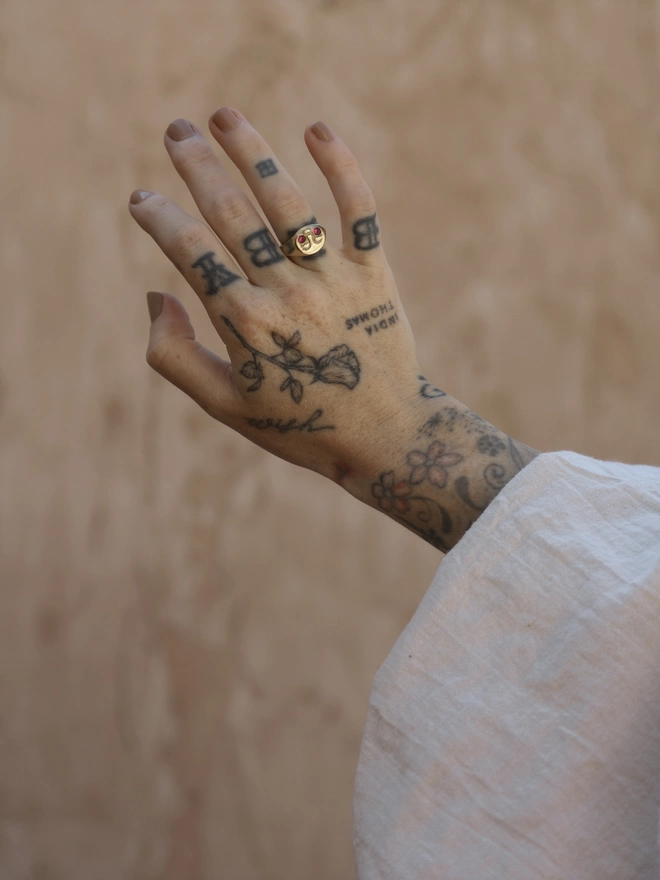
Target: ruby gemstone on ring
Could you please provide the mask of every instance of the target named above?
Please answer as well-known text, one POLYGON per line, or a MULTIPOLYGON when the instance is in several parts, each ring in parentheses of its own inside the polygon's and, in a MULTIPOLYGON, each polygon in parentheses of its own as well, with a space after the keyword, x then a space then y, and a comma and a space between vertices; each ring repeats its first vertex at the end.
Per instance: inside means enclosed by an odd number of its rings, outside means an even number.
POLYGON ((306 237, 304 235, 300 235, 299 237, 298 235, 298 242, 302 244, 303 243, 306 241, 306 237))
POLYGON ((319 227, 315 227, 313 231, 316 236, 320 235, 321 234, 321 230, 319 227))

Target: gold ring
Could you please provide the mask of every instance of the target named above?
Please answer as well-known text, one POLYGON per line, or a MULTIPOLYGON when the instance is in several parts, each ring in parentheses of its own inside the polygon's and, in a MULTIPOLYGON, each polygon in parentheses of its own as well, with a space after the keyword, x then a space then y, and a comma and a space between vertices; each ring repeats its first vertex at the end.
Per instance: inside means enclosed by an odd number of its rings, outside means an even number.
POLYGON ((285 242, 281 245, 281 249, 285 256, 290 257, 305 257, 313 255, 319 252, 324 246, 326 239, 326 232, 324 228, 318 224, 308 224, 299 229, 285 242))

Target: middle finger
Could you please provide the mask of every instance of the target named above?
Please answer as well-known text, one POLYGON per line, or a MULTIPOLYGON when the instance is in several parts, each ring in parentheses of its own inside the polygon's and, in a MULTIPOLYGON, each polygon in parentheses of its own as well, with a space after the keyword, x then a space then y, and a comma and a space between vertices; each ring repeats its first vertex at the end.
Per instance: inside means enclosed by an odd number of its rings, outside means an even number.
MULTIPOLYGON (((317 225, 317 219, 294 179, 281 164, 266 141, 240 112, 228 107, 223 107, 214 113, 209 121, 210 131, 226 153, 241 172, 279 239, 283 243, 303 227, 317 225)), ((329 250, 325 247, 311 257, 296 256, 296 261, 309 269, 317 268, 318 262, 325 265, 329 250)))
POLYGON ((170 124, 164 139, 166 148, 176 169, 185 182, 202 215, 244 271, 251 282, 259 286, 269 286, 274 280, 290 274, 292 267, 249 198, 231 178, 207 143, 200 130, 182 118, 170 124))

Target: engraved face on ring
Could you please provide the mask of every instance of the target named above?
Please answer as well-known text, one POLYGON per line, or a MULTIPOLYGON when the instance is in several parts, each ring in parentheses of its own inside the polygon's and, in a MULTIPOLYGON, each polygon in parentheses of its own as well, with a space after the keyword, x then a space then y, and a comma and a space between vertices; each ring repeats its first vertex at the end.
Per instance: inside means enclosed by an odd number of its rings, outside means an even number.
POLYGON ((306 226, 297 231, 295 238, 295 245, 302 255, 308 256, 316 253, 321 250, 325 243, 326 237, 325 230, 318 224, 306 226))

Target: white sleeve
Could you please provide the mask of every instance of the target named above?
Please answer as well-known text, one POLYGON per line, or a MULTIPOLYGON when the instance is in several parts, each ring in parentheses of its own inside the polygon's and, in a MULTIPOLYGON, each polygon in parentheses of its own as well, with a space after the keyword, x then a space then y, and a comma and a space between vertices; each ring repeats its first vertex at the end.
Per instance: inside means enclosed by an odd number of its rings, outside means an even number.
POLYGON ((355 784, 354 805, 354 848, 359 880, 658 880, 660 873, 660 468, 597 461, 568 451, 541 454, 504 488, 466 535, 444 558, 421 604, 374 678, 355 784))

